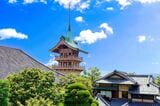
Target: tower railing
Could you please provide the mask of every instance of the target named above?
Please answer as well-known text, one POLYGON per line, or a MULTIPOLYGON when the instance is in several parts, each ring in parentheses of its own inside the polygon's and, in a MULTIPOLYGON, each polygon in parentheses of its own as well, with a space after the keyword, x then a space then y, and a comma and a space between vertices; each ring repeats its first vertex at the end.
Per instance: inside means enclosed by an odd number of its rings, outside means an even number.
POLYGON ((66 70, 72 69, 70 70, 75 69, 80 70, 84 70, 86 68, 83 66, 65 66, 53 65, 53 68, 56 69, 68 69, 66 70))
POLYGON ((74 56, 55 56, 55 60, 58 60, 56 61, 61 60, 74 60, 83 61, 83 58, 82 57, 74 56))

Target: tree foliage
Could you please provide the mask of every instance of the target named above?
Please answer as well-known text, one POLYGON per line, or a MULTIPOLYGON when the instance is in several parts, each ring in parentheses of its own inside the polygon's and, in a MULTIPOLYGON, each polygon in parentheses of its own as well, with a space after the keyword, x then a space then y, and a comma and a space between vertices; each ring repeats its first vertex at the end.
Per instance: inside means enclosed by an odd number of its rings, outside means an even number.
POLYGON ((54 102, 49 99, 45 99, 41 97, 39 98, 32 98, 26 101, 26 106, 57 106, 53 104, 53 103, 54 102))
POLYGON ((45 99, 49 99, 53 101, 55 102, 53 103, 57 103, 61 100, 60 97, 59 92, 56 88, 55 84, 55 80, 54 73, 50 71, 46 72, 39 69, 34 69, 34 68, 32 69, 25 69, 20 72, 21 73, 14 74, 9 76, 8 79, 10 83, 11 89, 11 97, 10 101, 14 104, 12 105, 17 105, 18 102, 24 105, 26 101, 32 98, 39 97, 41 97, 45 99))
POLYGON ((69 84, 76 83, 81 83, 85 85, 90 92, 92 88, 92 87, 90 79, 84 77, 76 74, 71 73, 71 74, 66 75, 65 77, 61 77, 60 79, 59 86, 61 87, 65 87, 66 88, 69 84))
POLYGON ((96 67, 90 67, 84 74, 84 76, 90 79, 92 83, 93 84, 95 80, 96 80, 101 77, 99 76, 101 75, 100 70, 96 67))
POLYGON ((156 82, 160 87, 160 76, 159 74, 156 78, 156 82))
POLYGON ((96 103, 92 96, 90 92, 89 91, 86 86, 80 83, 72 83, 74 84, 69 84, 66 91, 65 100, 65 106, 91 106, 91 105, 93 102, 97 104, 96 106, 98 106, 98 105, 97 101, 96 103))
POLYGON ((0 80, 0 105, 4 104, 2 105, 4 106, 8 106, 9 104, 9 97, 10 93, 9 95, 10 89, 8 81, 4 80, 0 80))

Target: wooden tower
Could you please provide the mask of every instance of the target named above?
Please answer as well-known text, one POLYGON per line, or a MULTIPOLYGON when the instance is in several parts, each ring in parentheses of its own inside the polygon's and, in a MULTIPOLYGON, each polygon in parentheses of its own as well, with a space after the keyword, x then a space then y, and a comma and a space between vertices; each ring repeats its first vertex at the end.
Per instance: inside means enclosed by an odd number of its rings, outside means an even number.
POLYGON ((87 54, 87 52, 83 50, 78 47, 78 43, 73 40, 72 37, 71 29, 70 24, 70 8, 69 10, 69 22, 67 36, 62 36, 61 35, 60 40, 51 50, 51 52, 57 53, 59 55, 55 56, 55 59, 58 63, 58 65, 54 65, 53 68, 55 70, 64 74, 73 73, 79 74, 84 70, 84 66, 80 66, 80 64, 83 60, 83 58, 78 56, 80 52, 87 54))

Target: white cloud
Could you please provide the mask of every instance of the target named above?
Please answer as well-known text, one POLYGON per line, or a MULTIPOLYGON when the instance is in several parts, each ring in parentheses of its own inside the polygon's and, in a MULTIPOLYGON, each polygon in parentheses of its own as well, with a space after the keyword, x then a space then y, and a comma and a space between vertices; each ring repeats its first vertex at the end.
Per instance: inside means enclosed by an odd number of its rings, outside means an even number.
POLYGON ((79 23, 84 22, 84 20, 82 16, 79 16, 75 18, 76 22, 81 22, 79 23))
POLYGON ((113 30, 112 27, 111 27, 106 23, 102 23, 99 27, 100 31, 94 32, 93 31, 89 29, 81 31, 79 36, 75 37, 75 41, 80 41, 78 42, 92 44, 99 40, 107 38, 108 35, 113 34, 113 30))
POLYGON ((100 26, 101 30, 102 28, 106 34, 113 34, 113 30, 112 27, 111 27, 106 23, 102 23, 100 26))
POLYGON ((132 0, 117 0, 117 1, 121 7, 121 9, 123 9, 127 6, 131 5, 132 0))
POLYGON ((121 9, 123 9, 128 6, 135 2, 135 3, 146 4, 156 3, 160 2, 160 0, 118 0, 116 1, 120 4, 118 5, 121 5, 121 9))
POLYGON ((109 2, 113 0, 96 0, 96 5, 99 5, 105 2, 109 2))
POLYGON ((82 62, 81 65, 82 66, 86 66, 86 62, 82 62))
POLYGON ((20 32, 17 32, 15 29, 11 28, 6 28, 4 29, 0 29, 0 40, 8 39, 12 38, 23 39, 27 39, 28 37, 28 36, 20 32))
POLYGON ((151 42, 155 41, 155 40, 152 36, 140 35, 138 36, 137 37, 138 42, 142 43, 145 42, 151 42))
POLYGON ((29 4, 39 2, 46 4, 47 4, 47 0, 24 0, 24 4, 29 4))
POLYGON ((96 2, 96 6, 97 5, 107 2, 115 2, 115 1, 121 6, 120 9, 123 9, 127 7, 128 6, 132 5, 134 3, 146 4, 159 3, 160 3, 160 0, 97 0, 96 2))
POLYGON ((147 36, 147 40, 151 42, 156 41, 158 41, 158 39, 156 39, 152 36, 147 36))
MULTIPOLYGON (((21 1, 25 4, 37 3, 40 2, 46 4, 47 4, 47 1, 49 0, 23 0, 21 1)), ((17 2, 19 0, 8 0, 9 3, 13 3, 12 4, 17 2)))
POLYGON ((107 7, 106 10, 111 11, 115 10, 114 9, 113 7, 107 7))
POLYGON ((59 63, 53 59, 55 58, 53 58, 49 60, 48 63, 44 64, 47 66, 57 65, 59 63))
POLYGON ((146 36, 144 35, 141 35, 137 36, 137 38, 138 42, 142 43, 142 42, 146 41, 146 36))
POLYGON ((149 4, 153 3, 160 2, 160 0, 134 0, 135 2, 139 2, 143 4, 149 4))
POLYGON ((82 11, 88 8, 89 8, 91 0, 56 0, 54 1, 58 3, 65 8, 69 8, 69 3, 71 8, 72 9, 76 9, 80 11, 82 11))
POLYGON ((12 3, 16 3, 18 1, 16 0, 10 0, 7 2, 12 3))
POLYGON ((49 60, 45 65, 47 66, 51 66, 59 64, 58 63, 55 59, 53 55, 49 55, 51 56, 51 60, 50 58, 49 60))
POLYGON ((83 2, 80 4, 78 9, 76 9, 81 11, 89 8, 90 4, 89 5, 90 1, 91 0, 86 1, 88 2, 83 2))

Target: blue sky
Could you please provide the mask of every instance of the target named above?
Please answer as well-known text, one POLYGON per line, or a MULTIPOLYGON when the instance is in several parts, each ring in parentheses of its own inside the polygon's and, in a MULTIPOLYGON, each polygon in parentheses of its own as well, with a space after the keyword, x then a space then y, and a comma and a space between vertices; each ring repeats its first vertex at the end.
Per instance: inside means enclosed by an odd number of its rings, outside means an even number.
MULTIPOLYGON (((84 59, 86 67, 98 66, 102 72, 104 74, 115 69, 123 71, 140 73, 141 74, 160 73, 160 0, 70 0, 71 4, 71 23, 73 36, 72 37, 79 42, 80 47, 89 52, 89 55, 81 54, 84 59)), ((51 48, 58 42, 61 35, 66 35, 67 31, 68 19, 68 4, 69 0, 0 0, 0 45, 18 48, 22 49, 24 51, 41 62, 47 64, 48 62, 53 63, 52 59, 54 55, 48 50, 51 48)))

